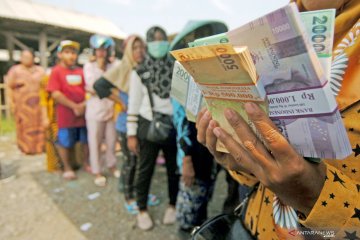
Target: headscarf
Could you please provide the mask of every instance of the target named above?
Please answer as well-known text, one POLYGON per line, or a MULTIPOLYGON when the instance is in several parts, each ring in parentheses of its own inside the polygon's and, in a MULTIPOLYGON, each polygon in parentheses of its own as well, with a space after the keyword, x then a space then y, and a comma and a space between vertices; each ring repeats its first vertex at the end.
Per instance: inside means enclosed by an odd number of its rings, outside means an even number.
MULTIPOLYGON (((334 46, 330 84, 333 91, 336 96, 337 102, 340 110, 344 110, 360 100, 360 0, 349 0, 337 10, 337 15, 335 21, 334 46)), ((300 11, 306 11, 302 3, 302 0, 295 0, 298 6, 300 11)))
POLYGON ((228 31, 226 24, 220 21, 212 20, 189 20, 186 24, 182 30, 177 34, 171 43, 170 48, 171 51, 188 47, 188 43, 193 41, 196 39, 206 37, 217 34, 223 33, 228 31))
MULTIPOLYGON (((147 54, 143 63, 138 66, 136 70, 141 79, 143 84, 150 86, 151 91, 159 97, 165 99, 170 97, 171 84, 173 64, 174 62, 170 55, 168 53, 164 58, 156 59, 147 54)), ((158 31, 162 33, 165 40, 167 40, 167 36, 165 31, 161 27, 155 26, 147 30, 146 38, 147 42, 154 41, 155 37, 155 33, 158 31)))
POLYGON ((129 89, 129 78, 132 71, 134 69, 137 67, 138 63, 134 60, 133 55, 133 46, 135 41, 137 40, 141 41, 144 45, 145 47, 145 44, 141 37, 137 35, 131 35, 126 39, 124 43, 125 47, 124 54, 122 59, 119 63, 104 74, 104 77, 122 91, 127 93, 129 89))
POLYGON ((160 32, 163 36, 165 41, 166 39, 167 41, 167 35, 165 31, 165 30, 158 26, 154 26, 152 27, 147 31, 146 36, 146 40, 147 42, 151 42, 155 40, 155 34, 156 32, 160 32))

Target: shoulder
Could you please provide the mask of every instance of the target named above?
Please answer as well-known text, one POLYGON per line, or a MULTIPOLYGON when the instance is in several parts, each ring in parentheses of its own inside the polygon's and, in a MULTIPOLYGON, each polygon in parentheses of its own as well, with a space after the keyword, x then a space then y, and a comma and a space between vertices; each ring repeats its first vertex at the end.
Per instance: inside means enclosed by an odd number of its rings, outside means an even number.
POLYGON ((18 64, 16 65, 14 65, 9 68, 8 73, 8 74, 12 74, 16 72, 20 67, 20 65, 18 64))
POLYGON ((112 68, 117 67, 121 64, 121 60, 115 59, 117 60, 115 60, 112 62, 107 64, 107 69, 108 69, 112 68))
POLYGON ((35 69, 39 71, 45 71, 43 67, 39 65, 34 65, 35 69))
POLYGON ((61 65, 57 65, 53 67, 51 71, 51 74, 56 74, 62 71, 64 69, 61 67, 59 66, 61 65))
POLYGON ((88 61, 90 62, 86 62, 83 67, 85 69, 86 68, 90 68, 94 66, 94 62, 88 61))
POLYGON ((83 72, 89 73, 90 72, 94 71, 97 67, 97 66, 96 62, 90 62, 92 61, 85 63, 83 66, 83 72))
POLYGON ((72 70, 71 68, 71 73, 74 74, 83 74, 83 68, 78 66, 74 67, 72 70))
POLYGON ((132 70, 130 74, 130 79, 132 79, 141 80, 139 75, 137 71, 136 70, 132 70))

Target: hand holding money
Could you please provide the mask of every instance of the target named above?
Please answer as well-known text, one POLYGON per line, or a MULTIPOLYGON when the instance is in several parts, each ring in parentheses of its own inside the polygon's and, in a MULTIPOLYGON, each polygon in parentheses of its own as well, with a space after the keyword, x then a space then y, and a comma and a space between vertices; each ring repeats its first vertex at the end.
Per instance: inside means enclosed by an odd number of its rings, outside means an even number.
POLYGON ((236 133, 241 142, 240 143, 231 136, 226 131, 219 127, 218 123, 212 119, 209 111, 201 111, 197 118, 196 124, 198 132, 197 139, 206 146, 220 164, 224 164, 229 169, 253 174, 263 185, 273 191, 281 200, 285 204, 293 207, 308 216, 319 195, 325 181, 326 169, 324 163, 315 164, 304 160, 288 142, 266 114, 255 103, 249 102, 245 104, 245 111, 253 123, 256 130, 261 136, 264 142, 260 141, 244 119, 236 112, 232 109, 226 108, 224 114, 228 122, 236 133), (225 153, 216 151, 216 142, 221 141, 224 146, 228 149, 229 153, 225 153))

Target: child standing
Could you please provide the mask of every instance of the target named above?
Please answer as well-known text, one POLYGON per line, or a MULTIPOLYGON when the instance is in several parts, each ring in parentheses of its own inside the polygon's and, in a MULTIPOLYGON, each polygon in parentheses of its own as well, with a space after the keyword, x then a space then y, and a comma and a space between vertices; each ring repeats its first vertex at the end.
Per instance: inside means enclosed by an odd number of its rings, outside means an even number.
POLYGON ((110 69, 113 65, 109 59, 115 46, 115 43, 111 37, 95 34, 90 39, 90 45, 94 52, 94 59, 84 65, 84 72, 87 95, 87 104, 85 116, 89 138, 89 148, 91 169, 93 174, 95 175, 94 183, 98 186, 106 186, 106 178, 102 175, 101 156, 101 145, 104 138, 106 145, 106 151, 105 158, 107 166, 115 177, 120 178, 120 172, 117 168, 116 164, 117 160, 115 154, 116 135, 115 124, 113 120, 114 110, 114 102, 108 99, 100 99, 96 94, 93 87, 95 81, 101 77, 106 70, 110 69))
POLYGON ((78 53, 80 47, 79 43, 68 40, 63 40, 58 47, 58 53, 59 63, 52 70, 47 88, 56 103, 56 114, 58 127, 57 142, 58 151, 64 166, 63 179, 72 180, 76 178, 75 174, 69 163, 70 162, 69 155, 70 150, 78 141, 83 144, 84 162, 84 168, 89 169, 88 160, 88 156, 87 133, 84 115, 85 111, 85 83, 82 68, 77 67, 76 64, 78 53))

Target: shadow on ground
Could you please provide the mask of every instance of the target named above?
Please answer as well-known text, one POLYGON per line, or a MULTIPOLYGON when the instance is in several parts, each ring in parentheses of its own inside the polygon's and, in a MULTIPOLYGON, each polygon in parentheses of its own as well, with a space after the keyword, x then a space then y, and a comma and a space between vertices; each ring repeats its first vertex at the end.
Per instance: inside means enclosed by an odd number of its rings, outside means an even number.
MULTIPOLYGON (((155 194, 162 200, 160 205, 149 209, 155 223, 155 227, 152 231, 144 232, 135 228, 135 217, 127 213, 124 207, 124 202, 123 195, 118 192, 118 180, 109 176, 107 186, 103 188, 94 185, 92 176, 80 170, 76 181, 64 181, 60 175, 41 171, 33 172, 32 176, 54 203, 78 229, 82 229, 83 234, 90 240, 119 240, 124 239, 129 240, 142 239, 140 240, 153 239, 177 239, 177 226, 165 226, 161 224, 161 219, 167 205, 167 195, 166 172, 164 166, 157 166, 152 183, 151 193, 155 194)), ((226 186, 224 174, 222 171, 219 175, 212 201, 209 206, 209 215, 210 217, 220 213, 225 196, 226 186)))

